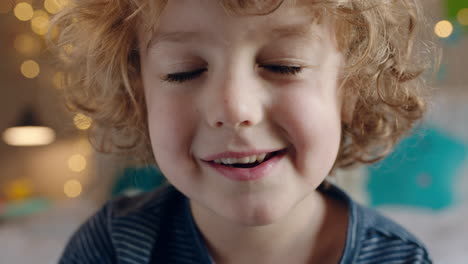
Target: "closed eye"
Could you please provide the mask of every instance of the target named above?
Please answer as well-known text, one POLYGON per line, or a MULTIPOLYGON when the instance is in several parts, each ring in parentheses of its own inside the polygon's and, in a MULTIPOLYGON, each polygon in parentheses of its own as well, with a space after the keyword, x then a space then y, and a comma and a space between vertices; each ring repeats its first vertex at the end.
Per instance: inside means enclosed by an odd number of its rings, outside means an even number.
MULTIPOLYGON (((166 76, 161 79, 164 81, 174 83, 181 83, 189 81, 194 79, 201 75, 203 72, 207 71, 206 67, 201 69, 198 69, 193 71, 187 72, 183 72, 167 74, 166 76)), ((301 72, 303 68, 299 66, 295 66, 273 65, 261 65, 261 67, 273 73, 283 75, 295 75, 301 72)))
POLYGON ((162 80, 168 82, 173 82, 182 83, 194 79, 200 75, 205 71, 208 69, 204 68, 202 69, 198 69, 193 71, 187 72, 172 73, 165 76, 162 80))
POLYGON ((286 75, 295 75, 301 72, 302 71, 302 67, 296 66, 292 66, 274 65, 263 65, 261 67, 266 69, 274 73, 276 73, 286 75))

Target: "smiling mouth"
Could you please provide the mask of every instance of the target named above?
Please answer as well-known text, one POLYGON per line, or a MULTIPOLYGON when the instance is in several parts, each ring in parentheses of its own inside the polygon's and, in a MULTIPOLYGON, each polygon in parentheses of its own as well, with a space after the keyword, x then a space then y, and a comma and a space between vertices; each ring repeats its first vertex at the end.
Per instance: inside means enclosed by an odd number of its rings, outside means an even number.
POLYGON ((225 164, 221 164, 223 163, 217 164, 219 165, 227 167, 236 168, 253 168, 258 166, 261 164, 266 162, 272 158, 278 155, 285 153, 288 150, 286 149, 268 153, 265 157, 265 159, 261 162, 256 161, 252 163, 243 163, 225 164))

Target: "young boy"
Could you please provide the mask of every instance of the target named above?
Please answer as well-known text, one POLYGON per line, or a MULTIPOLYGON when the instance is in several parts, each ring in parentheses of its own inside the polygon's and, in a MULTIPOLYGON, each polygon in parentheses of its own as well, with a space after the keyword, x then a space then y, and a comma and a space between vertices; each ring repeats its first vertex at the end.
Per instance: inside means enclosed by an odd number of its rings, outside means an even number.
POLYGON ((324 2, 311 0, 296 1, 142 0, 77 0, 57 18, 56 23, 61 29, 60 45, 72 44, 74 49, 66 54, 69 77, 68 104, 93 117, 98 127, 99 142, 105 151, 108 146, 133 150, 141 156, 150 153, 170 184, 150 193, 131 198, 121 198, 108 203, 74 234, 59 263, 269 263, 431 263, 426 250, 419 241, 401 227, 370 209, 362 207, 325 179, 337 168, 343 168, 356 163, 371 163, 385 156, 398 139, 423 115, 424 103, 416 88, 420 81, 413 50, 415 30, 420 18, 417 2, 408 0, 381 1, 345 0, 324 2))

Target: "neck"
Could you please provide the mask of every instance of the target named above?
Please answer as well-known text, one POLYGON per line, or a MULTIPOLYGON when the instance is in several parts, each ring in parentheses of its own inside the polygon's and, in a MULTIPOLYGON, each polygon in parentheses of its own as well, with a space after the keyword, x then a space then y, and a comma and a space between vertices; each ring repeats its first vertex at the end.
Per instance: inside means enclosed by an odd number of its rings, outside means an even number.
POLYGON ((309 263, 322 249, 327 243, 324 225, 327 212, 327 201, 320 192, 315 191, 300 202, 285 216, 271 224, 262 226, 249 226, 233 223, 207 209, 201 208, 191 203, 192 211, 195 222, 203 235, 209 251, 216 264, 233 263, 309 263))

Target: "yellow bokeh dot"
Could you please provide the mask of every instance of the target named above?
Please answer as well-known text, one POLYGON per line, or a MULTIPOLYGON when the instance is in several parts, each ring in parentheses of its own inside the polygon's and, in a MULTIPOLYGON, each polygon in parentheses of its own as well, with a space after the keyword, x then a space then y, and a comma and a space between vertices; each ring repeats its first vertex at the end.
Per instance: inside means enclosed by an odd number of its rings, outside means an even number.
POLYGON ((45 11, 41 9, 36 9, 38 10, 34 10, 33 18, 40 17, 44 17, 48 19, 49 19, 49 14, 45 11))
POLYGON ((74 116, 73 121, 76 127, 81 130, 85 130, 89 129, 92 123, 92 119, 89 117, 81 113, 79 113, 74 116))
POLYGON ((13 2, 11 1, 1 0, 0 3, 0 14, 5 14, 11 11, 13 7, 13 2))
POLYGON ((86 160, 84 156, 80 154, 75 154, 68 159, 68 166, 71 171, 76 172, 81 172, 85 169, 87 164, 86 160))
POLYGON ((441 38, 446 38, 450 36, 453 32, 453 26, 451 22, 447 20, 442 20, 437 23, 434 28, 434 31, 437 36, 441 38))
MULTIPOLYGON (((14 13, 17 18, 22 21, 27 21, 32 19, 34 14, 33 8, 32 8, 31 4, 23 2, 21 2, 17 4, 14 9, 14 13)), ((1 0, 4 1, 6 0, 1 0)))
POLYGON ((64 73, 62 72, 57 72, 53 75, 52 80, 52 82, 55 88, 61 90, 59 89, 63 89, 64 83, 64 73))
POLYGON ((28 61, 23 62, 21 66, 21 73, 27 78, 33 79, 34 78, 38 76, 40 72, 40 68, 38 63, 32 60, 28 60, 28 61))
POLYGON ((68 180, 64 185, 64 192, 67 197, 71 198, 75 198, 79 196, 81 194, 82 190, 82 184, 77 180, 68 180))
POLYGON ((63 1, 57 0, 45 0, 44 3, 44 7, 49 13, 54 14, 58 13, 64 6, 64 5, 63 1))
POLYGON ((48 32, 50 24, 49 18, 44 16, 36 16, 38 17, 34 17, 31 21, 31 28, 33 31, 34 32, 39 35, 44 35, 48 32))
POLYGON ((462 8, 457 14, 457 19, 460 24, 466 26, 468 26, 468 8, 462 8))
POLYGON ((14 47, 16 50, 24 55, 29 56, 34 56, 39 54, 41 49, 41 44, 38 40, 37 38, 30 34, 25 33, 17 36, 14 41, 14 47))

